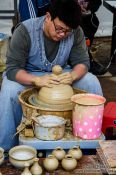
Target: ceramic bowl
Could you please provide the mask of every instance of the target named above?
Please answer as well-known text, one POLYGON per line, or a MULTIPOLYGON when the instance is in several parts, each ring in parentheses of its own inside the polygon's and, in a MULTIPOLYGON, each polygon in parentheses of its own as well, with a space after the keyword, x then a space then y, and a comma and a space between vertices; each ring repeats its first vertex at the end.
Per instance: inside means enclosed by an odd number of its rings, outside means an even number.
POLYGON ((3 163, 4 159, 4 149, 0 147, 0 165, 3 163))
POLYGON ((14 147, 11 149, 10 148, 9 155, 9 160, 12 165, 18 168, 24 168, 25 164, 28 163, 30 167, 31 164, 32 165, 37 154, 37 153, 36 149, 30 146, 22 145, 14 147))

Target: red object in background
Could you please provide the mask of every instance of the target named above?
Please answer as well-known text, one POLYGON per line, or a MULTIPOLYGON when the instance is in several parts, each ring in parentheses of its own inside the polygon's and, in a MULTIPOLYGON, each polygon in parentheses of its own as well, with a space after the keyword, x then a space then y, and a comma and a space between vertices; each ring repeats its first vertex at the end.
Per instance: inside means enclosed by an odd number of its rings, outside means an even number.
POLYGON ((86 44, 89 48, 90 46, 90 39, 86 39, 86 44))
POLYGON ((107 128, 116 128, 116 102, 111 102, 107 103, 107 104, 104 109, 103 121, 102 126, 102 132, 105 134, 107 128))

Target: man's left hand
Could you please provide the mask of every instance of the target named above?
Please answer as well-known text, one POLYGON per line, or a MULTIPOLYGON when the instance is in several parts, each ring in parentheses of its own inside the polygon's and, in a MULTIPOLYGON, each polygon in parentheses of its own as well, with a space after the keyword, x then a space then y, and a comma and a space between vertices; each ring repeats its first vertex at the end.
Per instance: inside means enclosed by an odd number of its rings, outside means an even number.
POLYGON ((71 85, 72 84, 75 79, 76 81, 77 76, 76 72, 72 71, 73 72, 67 72, 63 73, 60 75, 58 76, 60 77, 58 77, 61 84, 70 84, 71 85))

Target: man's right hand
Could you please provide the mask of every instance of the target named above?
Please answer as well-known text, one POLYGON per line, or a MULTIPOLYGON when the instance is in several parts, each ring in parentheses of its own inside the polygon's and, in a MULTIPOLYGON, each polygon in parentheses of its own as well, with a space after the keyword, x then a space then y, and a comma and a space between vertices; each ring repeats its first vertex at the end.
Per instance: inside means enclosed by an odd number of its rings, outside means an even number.
POLYGON ((58 85, 60 83, 58 78, 59 77, 53 74, 47 75, 49 74, 42 76, 41 76, 34 78, 32 82, 35 86, 40 87, 44 87, 42 86, 47 87, 53 87, 53 85, 58 85))

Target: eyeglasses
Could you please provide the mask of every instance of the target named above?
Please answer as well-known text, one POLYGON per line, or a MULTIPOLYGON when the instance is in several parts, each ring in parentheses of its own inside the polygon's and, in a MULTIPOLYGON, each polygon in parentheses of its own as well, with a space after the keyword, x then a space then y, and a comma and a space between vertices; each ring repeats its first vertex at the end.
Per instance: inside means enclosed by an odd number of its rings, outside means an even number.
POLYGON ((73 32, 73 29, 65 29, 61 27, 57 27, 53 19, 53 22, 55 30, 56 33, 59 34, 63 33, 68 34, 73 32))

